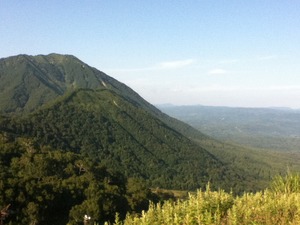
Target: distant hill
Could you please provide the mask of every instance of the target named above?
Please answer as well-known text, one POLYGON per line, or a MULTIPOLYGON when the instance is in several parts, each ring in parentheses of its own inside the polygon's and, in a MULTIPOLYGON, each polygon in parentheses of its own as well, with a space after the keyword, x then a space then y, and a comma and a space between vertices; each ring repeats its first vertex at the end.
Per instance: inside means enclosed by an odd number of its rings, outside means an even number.
POLYGON ((169 115, 174 117, 187 123, 208 135, 223 141, 235 143, 252 147, 258 148, 273 149, 283 151, 299 151, 300 147, 300 111, 287 108, 239 108, 223 107, 197 106, 163 106, 164 105, 157 107, 169 115))

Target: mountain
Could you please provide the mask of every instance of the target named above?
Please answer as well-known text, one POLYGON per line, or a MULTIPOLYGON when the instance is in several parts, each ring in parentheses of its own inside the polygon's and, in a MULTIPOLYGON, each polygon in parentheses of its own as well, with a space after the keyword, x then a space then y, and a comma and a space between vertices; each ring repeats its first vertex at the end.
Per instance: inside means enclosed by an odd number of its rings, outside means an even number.
POLYGON ((22 55, 14 56, 0 59, 0 113, 5 114, 22 114, 31 112, 44 105, 68 93, 70 93, 78 89, 89 89, 93 90, 102 88, 112 90, 126 98, 134 104, 138 104, 142 108, 146 110, 151 114, 178 130, 183 132, 190 137, 207 138, 202 133, 182 122, 168 116, 163 113, 155 107, 147 102, 129 87, 100 71, 88 65, 71 55, 50 54, 48 55, 40 55, 36 56, 22 55))
POLYGON ((227 188, 233 187, 244 188, 243 175, 226 166, 221 160, 182 134, 196 136, 201 139, 207 137, 191 127, 164 114, 143 99, 136 93, 125 85, 82 62, 73 56, 65 55, 51 54, 46 56, 42 55, 34 56, 21 55, 0 60, 1 98, 6 100, 1 103, 2 118, 0 124, 0 129, 3 134, 12 138, 25 137, 30 139, 36 145, 50 146, 53 148, 80 154, 91 161, 97 161, 102 165, 124 173, 128 177, 139 177, 147 181, 150 186, 181 189, 194 189, 204 185, 210 180, 216 186, 227 188))
POLYGON ((0 113, 7 114, 14 114, 31 112, 43 105, 67 93, 80 88, 85 89, 90 89, 94 90, 100 88, 110 89, 115 91, 146 110, 153 115, 158 117, 169 125, 173 126, 178 130, 184 130, 189 136, 206 137, 195 129, 182 122, 170 117, 166 115, 143 99, 135 92, 127 86, 119 82, 113 78, 96 69, 89 66, 75 57, 70 55, 50 54, 48 55, 41 55, 35 56, 21 55, 0 59, 0 97, 2 100, 0 103, 0 113))
POLYGON ((88 89, 95 89, 103 87, 114 90, 138 102, 141 106, 145 106, 154 109, 150 104, 145 101, 127 86, 110 77, 94 68, 89 66, 75 57, 70 55, 51 54, 46 56, 42 55, 35 56, 21 55, 0 59, 0 98, 4 100, 0 104, 0 112, 10 113, 13 112, 30 112, 42 105, 56 98, 79 88, 88 89))

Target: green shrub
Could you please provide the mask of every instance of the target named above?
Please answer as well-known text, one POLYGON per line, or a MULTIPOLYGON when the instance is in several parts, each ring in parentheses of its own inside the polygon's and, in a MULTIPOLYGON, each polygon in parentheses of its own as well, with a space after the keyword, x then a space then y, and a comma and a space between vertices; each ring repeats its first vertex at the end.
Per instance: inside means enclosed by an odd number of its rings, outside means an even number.
POLYGON ((300 195, 298 183, 299 183, 299 175, 288 174, 284 177, 276 177, 271 184, 271 188, 257 193, 245 193, 241 196, 235 196, 231 193, 227 193, 222 190, 216 191, 211 191, 208 184, 206 191, 198 190, 196 194, 190 194, 188 200, 167 201, 163 204, 151 204, 148 211, 144 211, 139 215, 132 215, 128 214, 126 218, 123 222, 117 221, 115 225, 195 225, 238 225, 249 224, 254 225, 294 224, 292 225, 300 224, 300 195))
POLYGON ((280 193, 286 193, 288 194, 296 192, 299 193, 300 191, 300 175, 298 174, 293 174, 289 172, 283 177, 278 175, 274 178, 271 184, 271 185, 270 189, 275 192, 280 193))

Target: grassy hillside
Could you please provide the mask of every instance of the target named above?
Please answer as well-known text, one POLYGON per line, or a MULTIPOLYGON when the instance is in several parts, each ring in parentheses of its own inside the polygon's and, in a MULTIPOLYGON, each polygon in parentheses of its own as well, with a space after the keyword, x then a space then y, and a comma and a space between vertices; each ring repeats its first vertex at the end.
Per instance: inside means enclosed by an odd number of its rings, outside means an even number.
POLYGON ((128 215, 123 223, 117 218, 114 225, 157 225, 161 224, 170 225, 187 225, 191 224, 220 225, 259 224, 263 225, 286 224, 299 224, 300 205, 299 202, 300 198, 299 185, 300 179, 299 175, 288 175, 284 177, 277 177, 269 189, 255 193, 245 193, 241 196, 234 196, 230 193, 227 193, 222 190, 217 191, 211 191, 208 185, 205 191, 199 189, 196 194, 190 194, 188 200, 174 202, 172 201, 165 202, 164 204, 152 204, 148 210, 139 215, 128 215))

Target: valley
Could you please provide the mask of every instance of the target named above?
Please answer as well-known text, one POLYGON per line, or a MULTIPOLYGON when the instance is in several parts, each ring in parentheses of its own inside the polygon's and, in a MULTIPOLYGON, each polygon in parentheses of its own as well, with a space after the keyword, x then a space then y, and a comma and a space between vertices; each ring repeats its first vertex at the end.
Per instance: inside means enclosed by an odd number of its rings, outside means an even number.
POLYGON ((241 171, 247 172, 259 178, 253 186, 257 186, 263 176, 264 180, 261 184, 261 188, 266 187, 270 179, 279 174, 284 175, 287 171, 296 172, 300 171, 300 139, 298 138, 300 134, 299 126, 300 120, 300 110, 276 108, 239 108, 221 107, 199 106, 182 106, 162 105, 157 107, 169 115, 187 123, 207 135, 208 139, 200 139, 195 141, 229 165, 241 171))

